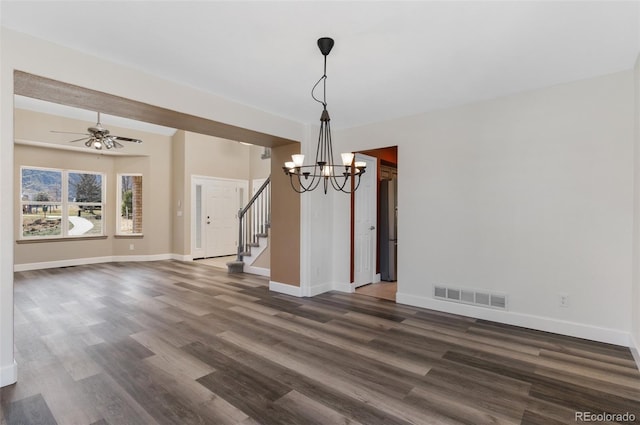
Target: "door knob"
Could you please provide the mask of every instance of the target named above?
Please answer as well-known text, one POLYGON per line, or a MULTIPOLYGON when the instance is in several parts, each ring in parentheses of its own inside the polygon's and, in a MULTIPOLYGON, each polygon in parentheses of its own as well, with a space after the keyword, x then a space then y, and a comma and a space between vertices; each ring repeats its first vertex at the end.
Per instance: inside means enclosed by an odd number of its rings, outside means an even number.
POLYGON ((370 230, 374 230, 375 228, 375 226, 370 226, 370 230))

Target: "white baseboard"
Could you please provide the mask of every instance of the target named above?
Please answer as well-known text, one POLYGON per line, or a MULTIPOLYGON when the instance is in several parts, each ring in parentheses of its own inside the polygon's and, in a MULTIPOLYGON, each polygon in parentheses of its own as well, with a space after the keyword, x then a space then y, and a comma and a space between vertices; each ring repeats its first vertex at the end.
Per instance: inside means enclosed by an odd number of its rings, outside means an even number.
POLYGON ((94 257, 70 259, 68 260, 61 260, 46 262, 30 263, 18 264, 14 265, 14 271, 17 272, 35 270, 83 265, 104 263, 113 262, 125 262, 154 261, 174 259, 184 261, 190 261, 189 256, 180 256, 176 254, 156 254, 154 255, 137 255, 115 256, 94 257))
POLYGON ((156 254, 154 255, 136 255, 114 256, 112 257, 112 261, 117 262, 134 262, 153 261, 157 261, 174 259, 172 254, 156 254))
POLYGON ((630 334, 623 331, 566 321, 545 317, 492 309, 487 309, 470 305, 446 302, 427 297, 418 296, 399 292, 396 295, 396 303, 404 304, 486 320, 548 332, 624 346, 629 346, 630 340, 630 334))
POLYGON ((170 254, 172 260, 182 261, 189 262, 194 261, 193 256, 191 255, 185 255, 177 254, 173 253, 175 254, 170 254))
POLYGON ((331 291, 333 288, 333 284, 330 282, 326 282, 326 283, 315 285, 305 288, 304 292, 304 296, 307 297, 312 297, 320 294, 326 292, 331 291))
POLYGON ((640 370, 640 345, 638 340, 637 342, 633 335, 631 335, 630 338, 630 350, 636 363, 638 370, 640 370))
POLYGON ((270 277, 270 269, 260 267, 256 267, 249 265, 245 264, 243 270, 246 274, 247 273, 263 276, 266 277, 270 277))
POLYGON ((298 297, 302 297, 302 292, 300 287, 292 285, 280 283, 281 282, 269 281, 269 290, 281 293, 298 297))
POLYGON ((329 282, 304 288, 272 281, 270 280, 269 289, 273 291, 295 296, 298 297, 312 297, 331 290, 333 289, 333 285, 329 282))
POLYGON ((333 290, 339 291, 342 292, 351 293, 355 292, 355 285, 352 283, 342 283, 334 282, 333 286, 333 290))
POLYGON ((14 271, 16 272, 63 267, 68 267, 80 265, 94 264, 112 262, 114 261, 112 256, 106 256, 104 257, 98 257, 80 258, 65 260, 61 260, 45 262, 18 264, 14 264, 14 271))
POLYGON ((6 366, 0 368, 0 387, 2 387, 13 384, 17 382, 17 364, 14 359, 13 363, 6 366))

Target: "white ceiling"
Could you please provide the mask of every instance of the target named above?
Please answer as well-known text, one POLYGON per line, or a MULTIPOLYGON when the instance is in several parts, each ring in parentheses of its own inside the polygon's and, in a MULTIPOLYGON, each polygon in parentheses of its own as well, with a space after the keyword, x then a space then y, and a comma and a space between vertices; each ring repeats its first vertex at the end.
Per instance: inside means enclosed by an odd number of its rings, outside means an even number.
POLYGON ((638 1, 569 2, 551 1, 525 2, 454 1, 428 2, 324 2, 316 1, 282 2, 258 1, 199 2, 181 1, 107 2, 1 1, 1 25, 217 94, 301 122, 317 122, 321 108, 310 97, 310 89, 322 74, 322 57, 315 43, 320 36, 331 36, 337 43, 328 58, 327 100, 333 127, 349 127, 520 92, 633 68, 640 46, 640 9, 638 1))

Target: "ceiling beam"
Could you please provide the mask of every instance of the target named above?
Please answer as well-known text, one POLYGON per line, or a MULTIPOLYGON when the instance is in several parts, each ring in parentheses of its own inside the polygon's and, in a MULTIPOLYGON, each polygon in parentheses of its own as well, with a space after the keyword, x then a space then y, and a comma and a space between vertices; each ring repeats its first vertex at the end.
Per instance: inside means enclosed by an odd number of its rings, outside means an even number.
POLYGON ((266 147, 275 147, 297 142, 297 141, 255 131, 192 115, 179 112, 137 101, 31 74, 15 70, 14 75, 14 94, 79 108, 85 109, 173 128, 266 147))

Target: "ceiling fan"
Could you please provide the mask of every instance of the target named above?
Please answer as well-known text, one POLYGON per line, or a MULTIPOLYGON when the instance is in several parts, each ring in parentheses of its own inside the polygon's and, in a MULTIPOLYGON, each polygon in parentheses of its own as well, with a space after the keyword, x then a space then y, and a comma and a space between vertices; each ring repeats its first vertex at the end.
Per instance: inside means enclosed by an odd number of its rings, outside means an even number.
POLYGON ((85 147, 92 148, 99 150, 106 149, 120 148, 125 147, 119 141, 142 144, 142 140, 120 136, 112 135, 108 129, 104 128, 100 122, 100 111, 97 114, 97 122, 95 126, 89 127, 87 129, 88 133, 81 133, 51 130, 52 133, 75 134, 86 136, 78 139, 69 141, 71 143, 85 141, 85 147))

